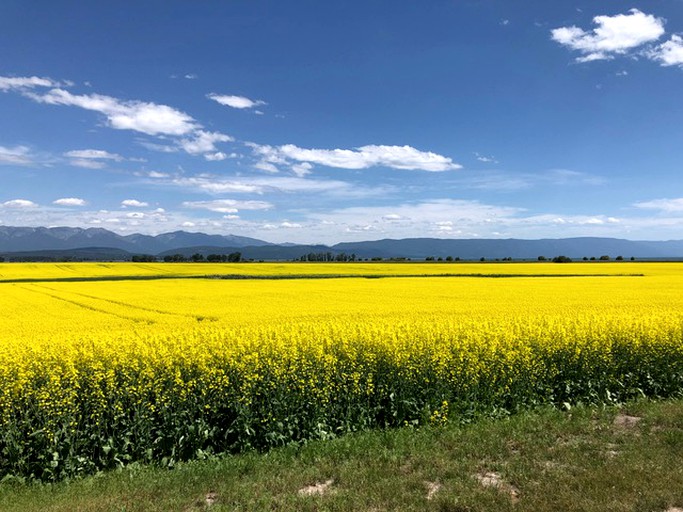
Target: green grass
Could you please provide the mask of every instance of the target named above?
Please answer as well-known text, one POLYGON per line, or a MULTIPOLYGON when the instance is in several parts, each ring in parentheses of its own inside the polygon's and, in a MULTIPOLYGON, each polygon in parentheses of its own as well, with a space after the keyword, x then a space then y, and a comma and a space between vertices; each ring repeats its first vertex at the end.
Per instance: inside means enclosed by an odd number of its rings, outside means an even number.
POLYGON ((48 511, 262 511, 437 511, 441 512, 516 511, 662 511, 683 505, 683 400, 663 402, 638 402, 619 408, 575 408, 568 412, 544 409, 497 420, 485 419, 464 427, 456 425, 353 434, 335 440, 276 450, 263 454, 249 453, 181 464, 171 470, 154 467, 133 466, 123 470, 56 484, 5 482, 0 485, 0 510, 9 512, 48 511), (303 496, 298 491, 310 485, 332 481, 322 495, 303 496), (499 487, 484 486, 477 477, 496 472, 501 481, 499 487), (633 426, 615 425, 615 417, 626 414, 640 418, 633 426))

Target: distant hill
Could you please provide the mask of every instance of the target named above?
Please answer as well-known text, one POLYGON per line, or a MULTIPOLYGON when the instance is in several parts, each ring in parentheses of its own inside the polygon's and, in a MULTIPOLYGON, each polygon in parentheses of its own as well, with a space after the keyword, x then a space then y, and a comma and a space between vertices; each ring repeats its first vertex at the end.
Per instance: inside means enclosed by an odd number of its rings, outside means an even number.
POLYGON ((51 228, 39 227, 18 227, 0 226, 0 253, 33 251, 78 249, 86 247, 102 247, 118 249, 136 254, 157 254, 164 251, 191 246, 231 246, 236 247, 273 245, 259 239, 231 235, 211 235, 178 231, 154 236, 137 234, 123 236, 101 228, 87 228, 55 227, 51 228))
POLYGON ((445 239, 421 238, 394 240, 390 239, 362 242, 342 243, 331 246, 335 251, 353 253, 360 257, 382 257, 386 258, 400 256, 409 258, 444 257, 450 256, 471 260, 483 257, 490 259, 511 257, 515 259, 535 259, 539 256, 551 257, 562 255, 577 258, 606 255, 642 258, 683 258, 683 240, 671 241, 632 241, 621 239, 589 237, 574 238, 529 240, 515 239, 445 239))
POLYGON ((58 260, 62 259, 83 260, 130 260, 133 255, 147 254, 162 258, 167 255, 181 254, 187 258, 197 253, 204 255, 240 252, 245 259, 264 260, 293 260, 309 254, 355 255, 357 259, 384 258, 406 258, 422 260, 428 257, 441 258, 453 257, 468 260, 513 258, 530 260, 543 256, 550 258, 561 255, 577 259, 603 256, 645 259, 683 259, 683 240, 661 241, 632 241, 623 239, 590 237, 530 240, 516 239, 443 239, 429 238, 389 239, 370 241, 341 243, 330 246, 322 245, 274 244, 258 239, 233 235, 212 235, 179 231, 154 236, 139 234, 122 236, 102 228, 74 228, 16 227, 0 226, 0 255, 6 259, 58 260))

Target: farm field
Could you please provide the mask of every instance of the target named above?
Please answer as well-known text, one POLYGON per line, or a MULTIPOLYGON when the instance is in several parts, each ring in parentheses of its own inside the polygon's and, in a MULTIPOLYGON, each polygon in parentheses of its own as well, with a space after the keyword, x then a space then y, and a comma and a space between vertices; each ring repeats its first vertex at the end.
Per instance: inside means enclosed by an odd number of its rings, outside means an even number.
POLYGON ((558 264, 412 264, 1 264, 0 277, 0 473, 50 481, 141 461, 168 465, 218 452, 268 448, 311 439, 326 439, 368 428, 467 421, 482 414, 502 415, 544 402, 565 407, 577 402, 615 402, 640 396, 662 397, 680 395, 683 383, 683 263, 612 263, 558 264), (249 274, 262 279, 201 278, 249 274), (305 279, 322 275, 346 277, 322 279, 305 279), (370 280, 364 276, 397 276, 370 280))

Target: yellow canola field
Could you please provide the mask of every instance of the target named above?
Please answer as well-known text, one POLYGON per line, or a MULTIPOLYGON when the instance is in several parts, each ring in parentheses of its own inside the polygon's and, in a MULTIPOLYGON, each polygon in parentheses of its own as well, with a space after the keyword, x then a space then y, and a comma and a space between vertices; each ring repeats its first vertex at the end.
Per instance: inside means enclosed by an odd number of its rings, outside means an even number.
POLYGON ((55 479, 139 460, 169 463, 218 451, 267 447, 310 438, 326 438, 363 428, 464 418, 480 413, 505 413, 530 404, 611 401, 637 396, 670 396, 683 390, 683 263, 623 263, 557 264, 70 264, 0 264, 0 473, 55 479), (298 279, 197 279, 58 281, 65 277, 250 274, 259 275, 433 275, 429 277, 298 279), (444 274, 519 275, 523 277, 435 277, 444 274))

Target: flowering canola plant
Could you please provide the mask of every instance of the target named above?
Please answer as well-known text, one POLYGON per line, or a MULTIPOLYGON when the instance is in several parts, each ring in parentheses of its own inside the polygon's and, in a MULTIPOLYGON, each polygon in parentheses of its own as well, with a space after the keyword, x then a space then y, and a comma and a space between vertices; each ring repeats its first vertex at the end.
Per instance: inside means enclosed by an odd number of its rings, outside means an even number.
POLYGON ((167 464, 220 452, 266 448, 309 439, 323 439, 362 429, 470 419, 479 414, 505 414, 539 403, 614 402, 638 396, 664 397, 682 393, 683 385, 683 263, 457 264, 237 264, 233 265, 117 264, 28 265, 0 264, 0 284, 3 315, 0 321, 0 479, 8 475, 53 480, 140 461, 167 464), (297 279, 212 279, 199 276, 233 274, 297 279), (309 275, 366 276, 306 280, 309 275), (405 276, 367 280, 370 275, 405 276))

